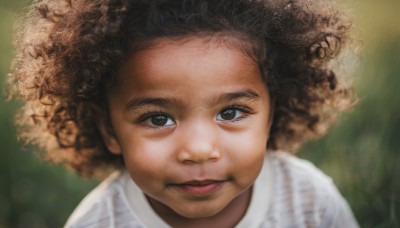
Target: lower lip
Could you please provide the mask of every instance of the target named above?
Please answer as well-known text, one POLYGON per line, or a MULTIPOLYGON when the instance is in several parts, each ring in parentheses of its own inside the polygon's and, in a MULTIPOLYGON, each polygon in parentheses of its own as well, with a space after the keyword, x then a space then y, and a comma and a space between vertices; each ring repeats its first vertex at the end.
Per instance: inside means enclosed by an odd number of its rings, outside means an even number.
POLYGON ((196 196, 204 196, 212 194, 216 192, 223 186, 225 182, 224 181, 220 181, 220 182, 211 183, 206 185, 183 185, 185 184, 179 185, 174 185, 174 187, 188 194, 196 196))

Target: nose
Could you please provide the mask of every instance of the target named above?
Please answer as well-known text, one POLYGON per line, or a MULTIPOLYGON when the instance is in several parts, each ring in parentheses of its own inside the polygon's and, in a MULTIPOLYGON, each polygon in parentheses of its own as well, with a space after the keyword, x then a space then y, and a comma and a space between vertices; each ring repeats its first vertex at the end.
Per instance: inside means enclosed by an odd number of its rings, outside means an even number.
POLYGON ((179 162, 187 164, 196 163, 203 163, 209 161, 217 161, 221 158, 221 154, 217 145, 217 129, 213 126, 209 126, 213 124, 206 124, 198 122, 198 123, 191 124, 182 130, 182 135, 179 140, 182 142, 178 143, 182 146, 178 149, 178 154, 177 158, 179 162))

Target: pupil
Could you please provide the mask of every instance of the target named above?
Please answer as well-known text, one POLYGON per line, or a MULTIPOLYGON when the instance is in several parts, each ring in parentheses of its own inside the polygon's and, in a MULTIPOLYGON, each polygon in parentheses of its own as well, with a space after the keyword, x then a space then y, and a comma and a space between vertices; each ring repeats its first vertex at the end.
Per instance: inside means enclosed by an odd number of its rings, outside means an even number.
POLYGON ((230 120, 234 119, 234 118, 236 115, 236 110, 231 109, 227 109, 229 110, 226 110, 221 113, 221 117, 226 120, 230 120))
POLYGON ((168 117, 164 116, 156 116, 151 118, 151 123, 154 125, 159 126, 163 126, 167 123, 168 119, 168 117))

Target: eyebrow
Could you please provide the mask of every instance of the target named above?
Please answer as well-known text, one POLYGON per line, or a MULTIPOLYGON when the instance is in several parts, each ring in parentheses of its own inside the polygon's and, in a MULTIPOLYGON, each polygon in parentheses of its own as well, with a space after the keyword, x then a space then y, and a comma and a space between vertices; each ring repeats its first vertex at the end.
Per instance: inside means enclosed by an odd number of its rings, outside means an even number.
POLYGON ((249 89, 245 89, 243 90, 237 91, 224 94, 216 99, 215 102, 217 104, 225 102, 227 102, 241 99, 252 100, 256 100, 260 99, 260 95, 256 92, 253 90, 249 89))
MULTIPOLYGON (((149 106, 154 106, 167 107, 174 106, 180 108, 184 107, 184 103, 181 100, 168 98, 157 98, 146 97, 134 99, 128 102, 125 106, 125 110, 129 111, 137 109, 142 107, 149 106)), ((253 90, 249 89, 245 89, 243 90, 226 93, 220 96, 215 99, 211 100, 210 104, 216 104, 238 100, 242 99, 249 100, 256 100, 260 99, 260 95, 253 90)))
POLYGON ((157 98, 143 97, 145 98, 140 98, 134 99, 128 102, 125 106, 125 110, 130 111, 130 110, 134 110, 142 107, 149 106, 154 106, 167 107, 172 105, 175 106, 179 107, 183 107, 183 102, 182 102, 179 100, 167 98, 157 98))

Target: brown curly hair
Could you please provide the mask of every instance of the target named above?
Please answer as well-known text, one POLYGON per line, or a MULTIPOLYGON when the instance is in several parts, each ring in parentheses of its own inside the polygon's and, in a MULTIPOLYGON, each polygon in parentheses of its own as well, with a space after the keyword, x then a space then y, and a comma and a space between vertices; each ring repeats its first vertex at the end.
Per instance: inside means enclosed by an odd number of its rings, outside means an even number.
POLYGON ((47 159, 70 166, 81 175, 90 176, 108 169, 123 166, 123 158, 109 152, 102 141, 96 122, 96 115, 107 113, 106 90, 112 86, 119 64, 136 50, 151 45, 151 41, 161 37, 178 38, 193 36, 210 36, 221 33, 224 37, 234 36, 241 41, 246 52, 257 60, 264 80, 275 102, 273 122, 267 147, 274 150, 281 149, 293 151, 306 140, 322 136, 340 111, 350 107, 353 102, 352 89, 338 75, 331 63, 348 41, 351 24, 331 1, 324 0, 117 0, 42 0, 33 3, 28 14, 22 19, 16 37, 16 53, 11 74, 8 78, 11 96, 25 101, 17 117, 21 137, 27 142, 45 148, 47 159))

